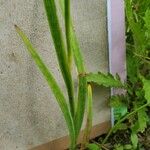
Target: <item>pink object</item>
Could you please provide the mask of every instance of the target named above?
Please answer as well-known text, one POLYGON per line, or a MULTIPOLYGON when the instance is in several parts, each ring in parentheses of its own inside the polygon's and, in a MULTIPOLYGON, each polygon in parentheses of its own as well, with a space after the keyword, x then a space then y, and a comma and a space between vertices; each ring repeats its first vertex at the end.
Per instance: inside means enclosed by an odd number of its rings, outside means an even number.
MULTIPOLYGON (((127 80, 126 79, 126 57, 125 38, 125 15, 124 4, 124 0, 108 0, 107 3, 107 8, 108 26, 108 33, 109 51, 109 67, 110 73, 114 74, 118 73, 123 81, 127 80)), ((111 89, 111 93, 112 95, 118 93, 122 93, 125 91, 119 90, 111 89)), ((113 108, 112 111, 112 126, 114 123, 114 117, 113 108)))

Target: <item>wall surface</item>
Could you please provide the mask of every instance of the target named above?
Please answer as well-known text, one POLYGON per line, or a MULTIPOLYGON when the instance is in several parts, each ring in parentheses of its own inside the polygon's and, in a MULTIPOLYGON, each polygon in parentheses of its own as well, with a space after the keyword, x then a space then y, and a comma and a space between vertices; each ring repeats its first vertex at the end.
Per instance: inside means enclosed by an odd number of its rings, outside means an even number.
MULTIPOLYGON (((21 27, 28 36, 42 57, 53 73, 63 90, 65 87, 64 83, 60 74, 54 48, 50 34, 46 18, 42 0, 0 0, 0 150, 26 150, 33 147, 47 142, 63 136, 67 134, 66 126, 59 108, 46 82, 29 55, 28 54, 22 42, 16 33, 13 25, 16 24, 21 27)), ((72 12, 75 24, 74 28, 75 28, 85 59, 86 67, 89 72, 94 71, 100 71, 107 72, 108 68, 106 24, 106 0, 72 0, 72 12)), ((107 105, 107 98, 109 95, 109 89, 94 87, 94 125, 106 121, 110 120, 110 111, 107 105)), ((75 85, 77 85, 77 80, 74 78, 75 85)))

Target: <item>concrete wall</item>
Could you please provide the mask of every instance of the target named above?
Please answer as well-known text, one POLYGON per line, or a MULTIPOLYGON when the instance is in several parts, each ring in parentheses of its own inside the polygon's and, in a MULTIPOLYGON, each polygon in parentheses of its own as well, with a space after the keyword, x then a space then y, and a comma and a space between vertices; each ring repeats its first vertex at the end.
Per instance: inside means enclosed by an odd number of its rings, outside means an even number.
MULTIPOLYGON (((31 40, 46 63, 51 69, 54 75, 61 86, 64 90, 65 86, 60 74, 51 37, 49 31, 42 0, 0 0, 0 150, 25 150, 63 136, 67 134, 66 126, 59 108, 47 84, 26 50, 22 42, 14 30, 13 24, 16 24, 21 27, 31 40)), ((72 0, 72 13, 74 17, 75 25, 75 29, 81 45, 85 60, 87 71, 100 71, 107 72, 108 68, 107 46, 106 25, 106 0, 72 0)), ((110 113, 106 100, 109 95, 109 90, 95 87, 94 90, 94 124, 97 124, 106 121, 110 119, 110 113)), ((78 82, 74 79, 76 84, 78 82)))

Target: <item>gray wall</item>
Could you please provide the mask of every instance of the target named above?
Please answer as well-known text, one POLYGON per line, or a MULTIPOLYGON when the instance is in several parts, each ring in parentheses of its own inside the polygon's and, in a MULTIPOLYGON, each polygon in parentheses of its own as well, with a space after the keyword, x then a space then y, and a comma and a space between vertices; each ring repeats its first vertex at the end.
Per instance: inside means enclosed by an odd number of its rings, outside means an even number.
MULTIPOLYGON (((54 75, 61 86, 64 90, 65 85, 60 75, 53 45, 49 31, 42 0, 0 0, 0 150, 25 150, 35 146, 63 136, 67 134, 66 126, 59 108, 53 96, 41 74, 28 54, 22 42, 14 30, 13 24, 16 24, 22 28, 31 40, 48 66, 50 67, 54 75)), ((87 71, 100 71, 107 72, 108 68, 107 46, 106 27, 106 0, 72 0, 72 13, 74 17, 75 25, 75 29, 81 45, 85 60, 87 71)), ((94 124, 97 124, 106 121, 110 119, 110 113, 106 100, 109 95, 109 90, 95 87, 94 96, 94 124)), ((75 77, 74 79, 75 83, 77 82, 75 77)))

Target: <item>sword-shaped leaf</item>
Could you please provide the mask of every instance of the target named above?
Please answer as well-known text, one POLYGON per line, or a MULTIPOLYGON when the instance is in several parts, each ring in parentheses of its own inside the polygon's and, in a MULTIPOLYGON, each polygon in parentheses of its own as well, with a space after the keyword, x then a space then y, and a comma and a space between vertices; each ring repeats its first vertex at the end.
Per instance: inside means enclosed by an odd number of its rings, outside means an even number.
MULTIPOLYGON (((42 59, 40 57, 36 51, 36 50, 32 45, 28 38, 27 37, 20 29, 20 28, 15 25, 16 30, 18 34, 19 34, 28 50, 28 51, 38 67, 42 73, 47 82, 53 93, 60 107, 66 121, 69 131, 71 139, 72 142, 76 141, 75 140, 75 133, 73 121, 70 111, 67 105, 66 100, 60 88, 55 80, 55 79, 44 63, 42 59)), ((74 144, 73 142, 72 144, 72 145, 74 144)))
POLYGON ((57 14, 56 5, 54 0, 44 0, 45 8, 50 29, 51 33, 55 48, 59 64, 64 80, 67 88, 69 98, 70 108, 73 117, 75 112, 74 107, 74 96, 73 83, 71 75, 71 71, 70 70, 66 53, 66 50, 62 33, 59 22, 57 14))
POLYGON ((64 1, 65 3, 65 29, 66 33, 65 31, 66 35, 66 41, 67 45, 68 57, 68 63, 71 71, 72 65, 72 54, 71 45, 71 41, 70 36, 71 38, 70 30, 71 32, 70 28, 71 30, 71 24, 70 17, 71 19, 70 12, 70 0, 66 0, 64 1))
POLYGON ((86 145, 89 143, 91 130, 92 130, 92 126, 93 112, 92 114, 93 110, 92 109, 93 105, 92 102, 93 104, 92 95, 92 88, 90 84, 88 84, 87 95, 87 117, 85 129, 84 131, 83 142, 82 147, 83 145, 83 149, 85 149, 86 145))
MULTIPOLYGON (((78 73, 82 73, 85 72, 84 63, 83 58, 81 53, 81 49, 80 47, 76 36, 74 30, 72 18, 70 16, 70 35, 71 33, 70 37, 71 43, 71 47, 74 57, 78 72, 78 73)), ((67 0, 59 0, 60 7, 63 15, 65 18, 65 1, 67 0)))
MULTIPOLYGON (((76 111, 75 118, 75 125, 76 135, 77 137, 79 133, 82 125, 85 109, 86 93, 87 83, 85 75, 84 77, 85 71, 83 58, 82 56, 80 47, 76 36, 74 30, 72 20, 70 17, 70 33, 71 47, 75 61, 76 66, 78 71, 79 77, 79 82, 78 95, 78 99, 76 111)), ((59 0, 59 2, 62 12, 63 16, 65 17, 65 1, 63 0, 59 0)))

